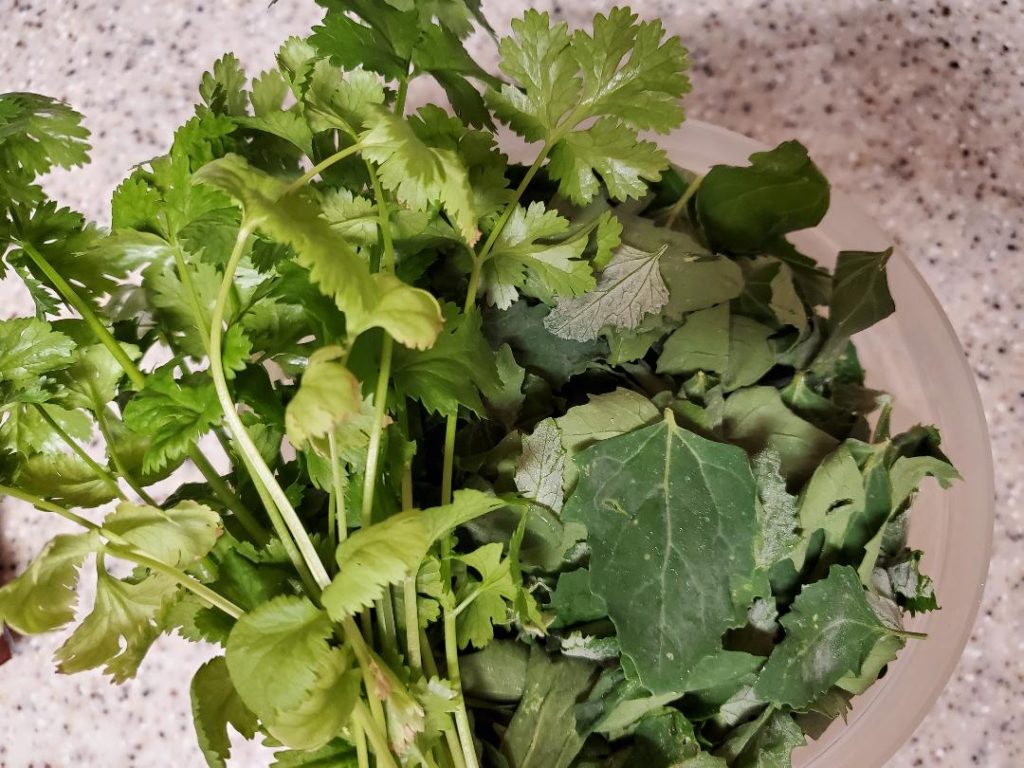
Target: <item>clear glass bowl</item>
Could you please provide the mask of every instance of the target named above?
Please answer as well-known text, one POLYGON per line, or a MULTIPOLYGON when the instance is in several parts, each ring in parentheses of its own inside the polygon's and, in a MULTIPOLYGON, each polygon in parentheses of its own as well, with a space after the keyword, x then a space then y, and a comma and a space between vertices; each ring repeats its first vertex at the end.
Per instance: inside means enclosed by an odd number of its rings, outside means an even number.
MULTIPOLYGON (((990 559, 994 513, 992 459, 986 421, 972 373, 955 334, 939 303, 911 262, 897 252, 889 262, 889 283, 896 307, 896 314, 855 338, 871 385, 889 391, 895 397, 894 430, 925 422, 941 428, 944 449, 965 479, 944 492, 928 479, 914 506, 910 545, 924 551, 923 569, 933 578, 942 610, 908 621, 908 629, 930 634, 927 639, 911 641, 883 679, 857 700, 847 722, 836 721, 820 739, 797 752, 794 763, 797 768, 879 768, 906 742, 932 707, 955 668, 969 636, 982 595, 990 559)), ((819 227, 792 238, 805 252, 831 268, 839 250, 883 250, 892 242, 851 200, 833 190, 830 212, 819 227)), ((667 138, 659 138, 675 165, 701 173, 716 163, 745 164, 749 155, 768 147, 725 129, 691 120, 667 138)))

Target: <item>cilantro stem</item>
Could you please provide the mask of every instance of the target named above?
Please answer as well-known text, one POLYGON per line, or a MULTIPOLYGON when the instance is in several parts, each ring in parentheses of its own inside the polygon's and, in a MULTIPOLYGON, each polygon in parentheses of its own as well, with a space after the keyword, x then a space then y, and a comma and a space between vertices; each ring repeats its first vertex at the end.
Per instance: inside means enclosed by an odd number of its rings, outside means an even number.
POLYGON ((245 222, 241 227, 225 270, 211 318, 210 337, 210 373, 227 423, 237 447, 252 475, 254 485, 261 485, 276 507, 284 527, 278 527, 276 519, 272 516, 279 537, 284 541, 290 534, 315 583, 323 590, 331 580, 305 528, 273 473, 263 460, 240 418, 228 388, 221 355, 226 310, 234 282, 234 276, 241 261, 251 230, 251 223, 245 222))
POLYGON ((386 414, 386 401, 393 349, 393 341, 389 335, 385 334, 381 347, 381 360, 374 397, 374 414, 367 452, 367 464, 364 476, 363 494, 361 514, 362 526, 367 527, 371 524, 374 498, 376 486, 380 449, 382 439, 384 418, 386 414))
POLYGON ((296 191, 301 188, 322 172, 336 163, 362 150, 363 146, 359 142, 334 153, 315 165, 308 171, 290 184, 281 195, 283 197, 296 191))
POLYGON ((394 110, 395 114, 401 116, 404 112, 409 84, 409 77, 407 76, 400 79, 395 101, 394 110))
POLYGON ((703 180, 704 175, 697 175, 690 183, 684 192, 680 197, 673 205, 666 214, 664 227, 671 228, 680 214, 684 211, 686 207, 698 190, 703 180))
POLYGON ((372 721, 364 703, 360 699, 356 704, 353 713, 353 721, 365 734, 374 751, 379 768, 398 768, 391 753, 385 737, 381 731, 372 721))
POLYGON ((203 453, 194 445, 190 450, 189 456, 217 497, 233 514, 246 531, 258 545, 265 544, 269 539, 269 534, 237 497, 203 453))
POLYGON ((157 503, 146 491, 140 482, 134 478, 125 465, 111 433, 107 419, 107 409, 101 404, 97 403, 94 411, 100 432, 106 443, 108 453, 119 474, 136 493, 143 502, 151 506, 158 507, 157 503))
POLYGON ((352 730, 357 754, 357 764, 358 768, 369 768, 369 758, 367 750, 365 731, 358 725, 354 725, 352 730))
POLYGON ((337 452, 336 439, 333 429, 328 436, 329 447, 332 475, 333 495, 334 503, 329 509, 328 532, 332 550, 336 547, 337 543, 346 539, 347 535, 347 523, 345 507, 345 482, 342 475, 340 459, 337 452))
POLYGON ((467 768, 479 768, 478 761, 474 745, 472 728, 469 720, 462 689, 458 655, 455 615, 447 609, 444 616, 444 637, 447 665, 447 676, 459 698, 454 715, 460 741, 467 768))
POLYGON ((97 338, 103 343, 128 376, 134 386, 138 389, 143 389, 146 378, 128 356, 123 348, 96 315, 92 309, 34 246, 23 241, 20 246, 71 306, 78 312, 97 338))
POLYGON ((100 526, 85 518, 61 506, 19 489, 4 485, 0 485, 0 496, 9 496, 26 502, 41 510, 52 513, 89 530, 100 531, 100 526))
POLYGON ((129 542, 117 535, 59 505, 12 487, 0 485, 0 496, 9 496, 26 502, 41 510, 55 514, 88 530, 97 532, 115 544, 108 543, 104 547, 109 553, 124 560, 152 569, 170 577, 177 583, 234 618, 239 618, 244 612, 234 604, 205 585, 176 568, 153 558, 140 551, 129 542))
POLYGON ((109 487, 119 499, 126 502, 127 499, 116 479, 103 467, 96 462, 60 425, 46 410, 42 404, 36 403, 35 410, 50 427, 61 439, 89 468, 95 474, 99 480, 109 487))
MULTIPOLYGON (((420 645, 419 622, 417 598, 417 573, 412 573, 405 578, 403 585, 403 600, 406 648, 406 654, 409 664, 416 670, 422 669, 422 651, 420 645)), ((402 511, 411 510, 414 504, 411 465, 411 461, 406 463, 402 478, 402 511)), ((407 424, 403 424, 407 434, 408 430, 407 424)), ((402 421, 406 420, 403 412, 402 421)))
POLYGON ((184 588, 235 619, 239 619, 244 614, 243 610, 229 600, 180 570, 136 550, 137 549, 108 544, 104 548, 111 555, 147 568, 167 576, 184 588))
POLYGON ((441 497, 441 505, 451 503, 453 495, 452 490, 454 463, 454 449, 458 418, 457 413, 449 416, 446 425, 443 459, 443 469, 441 497))
MULTIPOLYGON (((51 282, 69 305, 78 312, 96 337, 107 349, 118 363, 136 389, 141 391, 145 384, 145 376, 128 356, 124 349, 102 322, 98 318, 93 310, 60 275, 37 249, 29 243, 21 242, 20 246, 51 282)), ((188 455, 207 481, 222 503, 235 514, 244 525, 247 517, 254 523, 248 512, 223 481, 197 446, 192 444, 188 451, 188 455)))

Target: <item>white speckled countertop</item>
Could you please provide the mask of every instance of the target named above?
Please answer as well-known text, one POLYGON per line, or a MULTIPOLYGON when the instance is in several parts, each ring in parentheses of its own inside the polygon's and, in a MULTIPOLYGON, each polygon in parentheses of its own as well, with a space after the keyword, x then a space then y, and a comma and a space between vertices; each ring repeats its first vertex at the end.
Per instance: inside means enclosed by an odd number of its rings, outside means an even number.
MULTIPOLYGON (((1024 490, 1021 485, 1024 460, 1024 272, 1019 261, 1024 242, 1024 8, 1021 0, 905 0, 883 3, 872 0, 632 0, 642 15, 658 16, 691 47, 694 64, 690 114, 772 143, 793 136, 804 142, 832 181, 870 211, 923 272, 953 322, 977 375, 991 430, 996 461, 997 512, 994 556, 985 600, 965 655, 943 697, 890 766, 1014 768, 1024 764, 1024 584, 1024 490)), ((111 191, 131 166, 165 150, 172 129, 190 113, 200 73, 222 52, 233 49, 252 73, 269 64, 276 45, 289 34, 305 32, 319 15, 309 0, 286 0, 268 9, 266 0, 0 0, 0 90, 34 90, 62 97, 86 114, 95 145, 93 166, 54 178, 50 188, 59 199, 103 220, 111 191)), ((203 764, 193 743, 187 688, 204 649, 163 638, 136 680, 115 688, 97 673, 60 678, 50 671, 54 639, 19 640, 14 660, 0 668, 0 768, 53 766, 195 768, 203 764)), ((21 570, 40 542, 61 526, 25 507, 5 502, 0 520, 0 561, 7 574, 21 570)), ((484 2, 496 26, 528 5, 547 8, 577 24, 610 4, 592 0, 484 2)), ((0 317, 26 312, 24 296, 0 282, 0 317)), ((239 764, 260 765, 254 756, 239 764)))

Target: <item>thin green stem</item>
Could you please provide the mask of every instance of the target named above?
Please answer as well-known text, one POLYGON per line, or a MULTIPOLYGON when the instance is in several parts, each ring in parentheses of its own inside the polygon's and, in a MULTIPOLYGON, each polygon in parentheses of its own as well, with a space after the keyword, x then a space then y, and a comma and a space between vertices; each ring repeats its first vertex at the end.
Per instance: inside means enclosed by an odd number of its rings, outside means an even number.
POLYGON ((342 631, 344 640, 349 643, 355 655, 361 669, 371 712, 376 723, 383 728, 386 722, 380 697, 375 694, 377 686, 374 669, 377 663, 373 658, 362 634, 352 618, 348 617, 342 621, 342 631))
POLYGON ((233 618, 237 619, 244 615, 244 611, 229 600, 220 595, 205 585, 189 576, 180 570, 136 550, 121 546, 108 544, 105 548, 111 555, 147 568, 167 576, 186 589, 233 618))
POLYGON ((314 166, 308 171, 289 185, 282 194, 282 197, 292 193, 298 190, 322 172, 336 163, 354 154, 363 148, 361 144, 357 143, 348 147, 341 149, 314 166))
POLYGON ((673 205, 666 214, 665 219, 664 226, 671 228, 674 224, 680 214, 685 210, 687 205, 699 189, 704 177, 703 175, 697 175, 690 183, 687 188, 677 201, 673 205))
POLYGON ((134 386, 139 390, 144 386, 145 377, 128 356, 126 352, 96 315, 92 309, 31 243, 21 242, 21 246, 24 251, 67 301, 80 315, 96 336, 107 348, 128 376, 134 386))
POLYGON ((328 436, 332 476, 332 497, 334 504, 329 508, 328 532, 332 550, 336 547, 339 542, 345 540, 347 536, 347 522, 345 506, 345 485, 341 467, 341 462, 337 452, 335 433, 332 429, 328 436))
POLYGON ((211 318, 210 339, 210 373, 229 429, 242 456, 253 475, 254 484, 263 486, 279 512, 285 527, 276 531, 282 540, 290 534, 316 583, 322 589, 330 583, 330 578, 298 516, 270 468, 266 464, 248 433, 237 412, 229 391, 221 357, 225 314, 233 283, 233 278, 244 253, 246 243, 251 233, 250 226, 244 223, 239 232, 225 271, 211 318))
MULTIPOLYGON (((22 248, 50 281, 71 307, 78 312, 99 341, 104 345, 118 363, 136 389, 141 390, 145 383, 145 376, 128 356, 124 349, 100 320, 92 309, 49 263, 42 254, 29 243, 21 243, 22 248)), ((246 511, 230 490, 220 479, 198 447, 194 445, 188 449, 188 455, 206 479, 219 499, 243 521, 246 511)))
POLYGON ((155 500, 150 496, 142 485, 129 471, 123 461, 117 448, 107 421, 107 409, 99 405, 95 411, 98 426, 107 446, 107 451, 119 474, 136 493, 143 502, 154 507, 159 506, 155 500))
POLYGON ((367 453, 367 464, 364 479, 361 520, 364 527, 371 525, 374 498, 377 481, 379 459, 387 402, 387 391, 390 374, 393 350, 393 341, 389 335, 385 335, 382 343, 381 360, 374 398, 374 413, 367 453))
POLYGON ((9 496, 26 502, 41 510, 53 513, 89 530, 97 531, 101 530, 100 526, 85 518, 61 506, 19 489, 4 485, 0 485, 0 496, 9 496))
POLYGON ((464 756, 463 749, 454 725, 450 722, 443 730, 453 768, 466 768, 466 761, 464 756))
POLYGON ((409 77, 407 76, 401 79, 400 79, 395 102, 394 109, 395 113, 400 116, 404 113, 409 84, 409 77))
MULTIPOLYGON (((417 575, 413 573, 406 577, 403 583, 404 628, 407 660, 413 669, 422 669, 422 654, 420 644, 418 607, 417 598, 417 575)), ((413 509, 414 504, 411 466, 411 462, 406 464, 402 478, 402 511, 413 509)), ((408 427, 404 423, 406 434, 408 427)))
POLYGON ((179 279, 184 287, 193 315, 203 348, 209 354, 210 343, 209 332, 209 321, 203 308, 182 251, 175 242, 172 248, 179 279))
POLYGON ((452 501, 454 461, 454 452, 457 424, 457 414, 453 414, 447 419, 443 455, 443 469, 441 499, 441 504, 448 504, 452 501))
POLYGON ((46 410, 42 404, 36 403, 35 408, 37 412, 50 427, 90 469, 101 481, 111 489, 118 498, 124 501, 126 498, 116 479, 103 467, 96 462, 63 428, 46 410))
POLYGON ((360 700, 356 704, 353 714, 353 722, 364 731, 377 760, 378 768, 397 768, 397 764, 392 755, 385 736, 372 720, 364 703, 360 700))
POLYGON ((269 541, 270 535, 235 494, 202 452, 194 445, 190 450, 189 456, 208 484, 216 497, 230 510, 257 545, 263 546, 269 541))
POLYGON ((358 768, 370 768, 369 758, 367 748, 365 732, 359 725, 353 725, 353 737, 355 744, 357 755, 357 764, 358 768))
POLYGON ((479 768, 478 760, 461 684, 461 678, 459 666, 455 617, 450 611, 446 611, 444 618, 444 636, 447 666, 447 677, 453 687, 457 692, 459 698, 454 715, 460 741, 467 768, 479 768))

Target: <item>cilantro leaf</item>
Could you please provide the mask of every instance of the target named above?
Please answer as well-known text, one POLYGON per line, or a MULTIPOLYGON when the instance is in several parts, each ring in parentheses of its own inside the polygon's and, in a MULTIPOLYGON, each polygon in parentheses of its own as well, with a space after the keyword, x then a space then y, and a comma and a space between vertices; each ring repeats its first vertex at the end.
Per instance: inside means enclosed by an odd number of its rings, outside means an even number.
POLYGON ((97 476, 92 467, 76 454, 59 453, 38 453, 30 456, 16 468, 14 481, 21 490, 60 503, 88 508, 100 506, 114 499, 116 495, 110 484, 97 476))
POLYGON ((556 335, 578 341, 585 341, 597 338, 602 328, 609 326, 619 329, 632 330, 638 327, 646 315, 660 311, 670 298, 660 270, 660 261, 665 252, 665 247, 651 254, 628 246, 622 246, 616 251, 602 273, 595 288, 580 297, 560 300, 558 304, 545 319, 545 327, 556 335))
POLYGON ((256 734, 258 722, 255 716, 240 699, 230 679, 224 657, 219 656, 203 664, 194 675, 190 689, 193 718, 199 743, 209 768, 226 768, 230 753, 230 741, 227 728, 229 724, 246 739, 252 739, 256 734))
POLYGON ((45 173, 55 166, 70 168, 88 162, 88 142, 89 132, 81 123, 81 115, 64 103, 46 96, 30 93, 7 93, 0 95, 0 167, 4 174, 24 174, 34 177, 45 173))
POLYGON ((273 599, 243 616, 235 625, 227 641, 225 659, 231 680, 245 705, 266 722, 273 722, 279 714, 295 710, 305 701, 331 663, 332 650, 327 641, 332 634, 331 622, 326 613, 315 606, 305 597, 282 596, 273 599))
POLYGON ((384 110, 376 110, 368 119, 369 128, 360 137, 364 157, 377 164, 381 183, 396 194, 397 198, 414 210, 425 210, 433 203, 441 203, 454 224, 471 247, 479 237, 473 192, 465 166, 457 154, 449 149, 438 149, 427 144, 416 132, 412 124, 384 110))
POLYGON ((31 318, 16 318, 0 321, 0 385, 6 385, 8 391, 21 389, 32 383, 40 376, 67 367, 73 360, 74 343, 68 337, 53 330, 49 323, 31 318))
POLYGON ((189 450, 221 417, 221 409, 211 380, 206 380, 201 383, 194 383, 188 379, 174 380, 171 368, 163 368, 148 377, 145 388, 134 396, 124 409, 124 422, 132 431, 149 436, 150 440, 143 467, 145 472, 157 471, 187 454, 189 450))
POLYGON ((289 403, 286 411, 285 420, 288 438, 294 446, 302 448, 312 439, 323 437, 332 432, 353 414, 358 413, 362 404, 359 381, 338 359, 344 353, 339 347, 323 347, 311 356, 298 391, 289 403))
POLYGON ((97 566, 98 577, 95 604, 90 613, 54 654, 61 672, 69 674, 105 665, 104 671, 119 683, 134 676, 146 653, 160 633, 156 615, 179 588, 169 577, 153 573, 137 582, 117 579, 110 575, 102 565, 97 566))
POLYGON ((0 625, 6 625, 23 634, 37 634, 54 630, 74 620, 77 595, 78 569, 88 555, 100 547, 100 539, 96 532, 72 535, 64 534, 56 536, 50 541, 22 574, 0 588, 0 625))
POLYGON ((547 173, 560 184, 561 192, 577 203, 589 202, 598 191, 597 177, 603 180, 613 198, 640 197, 646 188, 641 179, 656 181, 667 164, 664 153, 649 142, 640 142, 636 131, 650 129, 667 133, 684 119, 679 99, 689 88, 686 52, 676 37, 663 41, 664 29, 659 22, 638 22, 635 14, 624 8, 615 8, 607 15, 595 15, 592 35, 580 30, 571 36, 564 22, 553 25, 548 14, 530 10, 522 18, 512 22, 512 34, 500 41, 500 68, 513 82, 488 90, 487 99, 496 116, 529 141, 543 141, 553 154, 547 173), (580 124, 592 118, 599 118, 591 127, 577 131, 580 124), (608 153, 596 148, 608 144, 608 153))
POLYGON ((459 556, 460 560, 478 575, 467 574, 457 590, 456 601, 463 605, 456 619, 459 648, 465 648, 470 645, 478 649, 484 648, 494 639, 494 625, 507 626, 510 622, 510 604, 515 598, 519 588, 512 580, 510 559, 502 557, 504 546, 500 543, 491 543, 459 556))
POLYGON ((124 502, 118 505, 117 509, 106 517, 103 524, 105 529, 117 534, 146 553, 165 563, 180 568, 187 568, 210 552, 223 531, 220 516, 208 507, 191 501, 183 501, 167 510, 124 502))
POLYGON ((399 395, 420 401, 427 410, 445 415, 456 414, 462 405, 477 414, 484 414, 484 407, 479 393, 494 391, 500 388, 494 357, 480 330, 481 326, 479 315, 467 317, 458 313, 454 306, 445 306, 445 327, 430 350, 395 349, 392 369, 393 386, 399 395))
POLYGON ((595 287, 590 267, 580 258, 587 245, 587 235, 566 238, 570 224, 554 210, 546 210, 541 202, 533 202, 526 208, 517 205, 506 224, 501 230, 481 270, 480 287, 492 305, 506 310, 518 297, 520 292, 551 303, 557 297, 576 296, 595 287))

